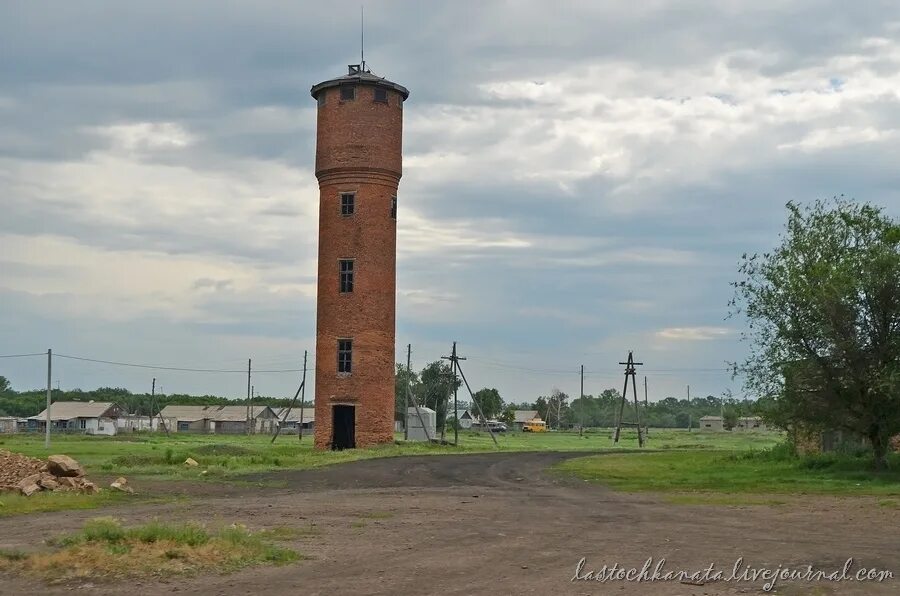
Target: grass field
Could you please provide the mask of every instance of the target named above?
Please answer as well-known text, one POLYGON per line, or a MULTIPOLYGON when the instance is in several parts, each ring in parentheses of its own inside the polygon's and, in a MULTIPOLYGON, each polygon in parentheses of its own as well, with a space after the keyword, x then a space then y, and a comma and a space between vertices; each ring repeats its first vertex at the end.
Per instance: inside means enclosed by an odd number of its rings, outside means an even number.
MULTIPOLYGON (((296 469, 312 468, 361 459, 410 455, 433 455, 493 451, 596 451, 637 448, 637 440, 634 431, 624 432, 617 446, 612 445, 610 430, 587 431, 581 438, 577 433, 558 432, 538 433, 505 433, 497 435, 499 446, 495 448, 488 434, 479 432, 460 432, 460 446, 405 443, 338 452, 314 450, 310 436, 298 441, 296 436, 281 436, 273 446, 268 435, 204 435, 183 433, 122 435, 115 437, 92 437, 81 435, 53 436, 50 451, 45 449, 42 436, 33 434, 8 435, 0 439, 0 448, 36 457, 45 457, 52 453, 63 453, 75 458, 86 467, 88 474, 139 476, 163 476, 183 478, 224 479, 245 473, 291 468, 296 469), (191 469, 182 463, 190 456, 201 465, 191 469)), ((745 450, 770 447, 780 441, 780 435, 773 433, 708 433, 652 429, 647 448, 667 450, 678 449, 704 450, 711 449, 745 450)))
MULTIPOLYGON (((727 495, 814 494, 882 495, 890 498, 900 494, 900 472, 872 473, 865 458, 826 456, 802 459, 786 457, 783 449, 775 448, 784 438, 778 433, 720 433, 659 429, 651 429, 646 453, 615 453, 637 448, 636 434, 631 430, 624 432, 618 445, 613 446, 610 429, 597 429, 584 433, 553 432, 534 434, 513 432, 497 435, 499 446, 495 447, 487 433, 460 432, 460 446, 404 442, 373 448, 336 452, 314 450, 310 437, 283 436, 272 446, 270 436, 174 434, 144 434, 98 437, 75 435, 53 436, 51 450, 45 450, 42 436, 25 434, 8 435, 0 439, 0 448, 40 458, 58 452, 72 456, 84 465, 89 475, 189 479, 208 481, 236 481, 242 474, 287 469, 307 469, 368 458, 501 451, 586 451, 586 457, 565 461, 556 471, 627 491, 654 491, 671 493, 674 502, 729 502, 727 495), (196 468, 183 465, 188 456, 200 463, 196 468)), ((90 508, 113 504, 126 497, 105 492, 99 498, 70 494, 49 494, 30 499, 13 495, 0 496, 0 516, 63 509, 90 508)), ((887 499, 884 506, 895 508, 896 500, 887 499)), ((900 468, 900 461, 896 461, 893 470, 900 468)))
MULTIPOLYGON (((626 491, 646 491, 680 493, 671 500, 683 503, 700 502, 728 504, 729 498, 722 495, 820 494, 900 496, 900 456, 895 456, 891 471, 875 473, 870 458, 826 454, 821 456, 801 458, 788 457, 781 449, 744 451, 681 451, 603 455, 572 459, 557 465, 557 471, 626 491), (713 495, 692 495, 688 493, 713 493, 713 495)), ((886 500, 884 507, 891 507, 892 500, 886 500)), ((735 501, 746 502, 742 497, 735 501)))

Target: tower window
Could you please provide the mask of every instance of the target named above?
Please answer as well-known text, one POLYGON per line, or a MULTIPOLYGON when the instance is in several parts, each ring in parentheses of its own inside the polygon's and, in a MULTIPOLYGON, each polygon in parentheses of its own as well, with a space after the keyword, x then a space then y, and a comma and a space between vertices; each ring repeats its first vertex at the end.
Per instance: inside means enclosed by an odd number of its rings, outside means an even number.
POLYGON ((352 339, 338 339, 338 373, 352 373, 352 339))
POLYGON ((397 198, 398 197, 394 196, 391 199, 391 218, 395 219, 396 221, 397 215, 397 198))
POLYGON ((351 259, 341 259, 339 262, 339 289, 341 293, 348 293, 353 292, 354 274, 354 261, 351 259))
POLYGON ((388 97, 387 90, 379 88, 374 88, 374 101, 382 103, 388 103, 388 97))
POLYGON ((340 87, 340 97, 342 101, 351 101, 355 99, 356 93, 355 94, 356 89, 354 86, 348 85, 344 85, 340 87))
POLYGON ((355 210, 355 193, 341 193, 341 216, 349 216, 353 214, 355 210))

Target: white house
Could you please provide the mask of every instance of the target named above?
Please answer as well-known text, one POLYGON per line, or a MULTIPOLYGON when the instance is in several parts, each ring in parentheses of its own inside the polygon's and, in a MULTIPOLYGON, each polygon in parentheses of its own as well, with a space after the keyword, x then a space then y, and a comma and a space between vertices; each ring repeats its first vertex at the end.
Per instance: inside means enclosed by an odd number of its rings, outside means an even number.
POLYGON ((456 419, 459 424, 459 428, 464 429, 471 429, 475 418, 468 409, 458 409, 455 413, 456 419))
MULTIPOLYGON (((67 402, 62 401, 51 404, 50 411, 51 431, 81 433, 93 435, 117 435, 117 419, 124 414, 122 408, 113 402, 77 402, 73 401, 67 402)), ((46 429, 47 411, 46 409, 39 414, 28 418, 28 429, 42 431, 46 429)))

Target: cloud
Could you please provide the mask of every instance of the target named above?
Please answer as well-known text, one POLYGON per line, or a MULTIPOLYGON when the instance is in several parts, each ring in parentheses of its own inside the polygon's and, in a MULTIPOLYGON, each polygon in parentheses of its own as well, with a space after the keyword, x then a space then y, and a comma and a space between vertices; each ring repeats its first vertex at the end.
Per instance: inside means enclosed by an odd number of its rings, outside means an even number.
MULTIPOLYGON (((411 343, 422 364, 442 354, 453 339, 470 352, 536 370, 569 368, 574 357, 617 363, 628 346, 661 369, 741 357, 735 329, 720 327, 740 253, 771 248, 784 221, 783 203, 843 193, 900 212, 900 185, 894 155, 900 154, 900 11, 893 2, 755 3, 658 0, 643 3, 571 2, 562 8, 538 2, 436 3, 393 0, 367 16, 367 56, 376 72, 411 88, 404 112, 404 174, 398 194, 398 343, 411 343)), ((316 119, 310 84, 343 73, 358 34, 354 4, 174 2, 99 3, 90 0, 49 12, 32 2, 7 8, 0 26, 6 68, 0 70, 0 302, 0 347, 16 353, 23 339, 137 361, 296 361, 314 345, 318 192, 313 170, 316 119)), ((472 373, 520 401, 560 380, 487 367, 472 373)), ((145 384, 143 377, 71 366, 62 384, 118 383, 145 384)), ((663 379, 651 384, 659 391, 721 391, 729 380, 663 379)), ((241 394, 229 379, 183 378, 182 389, 241 394)), ((18 386, 42 383, 24 368, 8 371, 18 386)), ((292 395, 295 380, 289 375, 272 386, 292 395)))
POLYGON ((722 339, 734 334, 732 329, 722 327, 704 326, 699 327, 674 327, 662 329, 655 333, 656 337, 661 339, 673 341, 705 341, 718 339, 722 339))

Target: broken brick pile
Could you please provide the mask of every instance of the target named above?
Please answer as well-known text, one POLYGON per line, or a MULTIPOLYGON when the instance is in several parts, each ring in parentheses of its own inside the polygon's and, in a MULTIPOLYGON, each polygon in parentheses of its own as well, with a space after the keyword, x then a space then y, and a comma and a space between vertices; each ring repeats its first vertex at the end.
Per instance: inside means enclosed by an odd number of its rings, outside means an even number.
POLYGON ((13 491, 29 496, 41 491, 76 491, 90 494, 98 492, 98 487, 84 477, 84 470, 76 460, 64 455, 52 455, 45 461, 6 451, 0 451, 0 491, 13 491))

